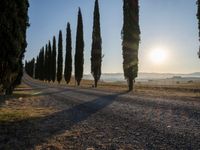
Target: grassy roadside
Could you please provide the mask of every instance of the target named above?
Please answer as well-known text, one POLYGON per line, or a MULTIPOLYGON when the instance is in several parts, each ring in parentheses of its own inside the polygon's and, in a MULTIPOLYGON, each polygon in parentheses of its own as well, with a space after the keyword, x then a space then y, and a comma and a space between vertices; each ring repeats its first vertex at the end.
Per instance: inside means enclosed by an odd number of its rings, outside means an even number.
POLYGON ((40 101, 42 101, 44 100, 43 96, 34 97, 34 93, 37 93, 39 90, 32 89, 32 88, 24 84, 22 84, 18 87, 17 87, 13 93, 13 95, 9 96, 1 97, 0 102, 0 124, 5 124, 14 122, 18 122, 33 119, 31 118, 35 118, 43 116, 54 110, 51 108, 48 109, 42 106, 40 106, 40 101))
MULTIPOLYGON (((172 98, 179 99, 199 99, 200 101, 200 82, 181 83, 177 83, 175 82, 172 84, 168 84, 166 85, 159 83, 159 81, 156 83, 148 82, 140 83, 142 82, 137 82, 134 86, 134 91, 130 93, 130 94, 142 96, 147 97, 145 96, 159 98, 169 98, 174 99, 172 98)), ((116 92, 123 92, 127 91, 127 87, 126 83, 122 82, 107 82, 99 81, 98 85, 97 90, 109 91, 116 92)), ((92 85, 94 84, 92 80, 87 80, 83 79, 80 86, 81 88, 94 89, 92 85)), ((75 87, 75 81, 73 77, 68 85, 67 85, 63 79, 61 83, 62 86, 75 87)), ((56 82, 54 83, 50 83, 48 84, 58 85, 58 83, 56 82)), ((36 81, 39 82, 43 82, 41 81, 36 81)))
MULTIPOLYGON (((32 106, 32 104, 37 102, 38 99, 43 100, 42 96, 40 97, 34 97, 34 93, 40 92, 39 91, 39 89, 33 89, 27 85, 23 84, 22 84, 17 88, 16 88, 12 96, 8 97, 7 96, 5 102, 1 97, 0 108, 0 123, 12 122, 29 119, 29 118, 38 117, 49 113, 55 110, 51 109, 43 108, 40 108, 40 106, 34 107, 36 106, 32 106)), ((135 86, 134 91, 128 94, 130 94, 138 96, 157 98, 178 99, 183 100, 191 100, 200 101, 200 83, 195 83, 167 85, 159 85, 151 84, 147 83, 147 84, 136 83, 135 86)), ((127 90, 127 88, 126 84, 118 82, 113 83, 109 82, 104 82, 100 81, 97 90, 100 90, 116 92, 122 92, 127 90)), ((89 80, 82 80, 80 88, 95 89, 91 86, 93 85, 93 81, 89 80)), ((62 86, 75 87, 74 83, 75 83, 74 79, 73 77, 71 81, 68 86, 63 80, 61 83, 62 86)), ((48 83, 54 85, 58 85, 58 83, 48 83)), ((43 83, 42 81, 37 81, 36 79, 36 82, 43 83)))

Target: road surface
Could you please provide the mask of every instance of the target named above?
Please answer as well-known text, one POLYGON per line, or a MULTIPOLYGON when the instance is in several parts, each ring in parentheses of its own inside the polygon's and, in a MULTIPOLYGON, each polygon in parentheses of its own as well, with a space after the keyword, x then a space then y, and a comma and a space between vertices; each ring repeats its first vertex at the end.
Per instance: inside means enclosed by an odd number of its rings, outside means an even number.
POLYGON ((10 148, 17 149, 81 149, 85 150, 100 149, 106 149, 110 150, 121 149, 177 149, 200 149, 200 100, 193 100, 193 101, 144 97, 135 95, 128 93, 97 90, 90 88, 76 88, 59 85, 54 85, 31 80, 29 77, 25 76, 23 82, 38 92, 32 94, 37 98, 43 97, 44 105, 46 100, 51 100, 52 103, 48 104, 47 109, 53 107, 57 110, 53 112, 38 118, 9 125, 6 127, 1 126, 0 131, 5 134, 2 130, 7 129, 7 138, 1 139, 0 137, 0 141, 9 144, 10 148), (9 136, 15 137, 15 140, 10 141, 9 136), (11 130, 15 132, 14 136, 11 130))

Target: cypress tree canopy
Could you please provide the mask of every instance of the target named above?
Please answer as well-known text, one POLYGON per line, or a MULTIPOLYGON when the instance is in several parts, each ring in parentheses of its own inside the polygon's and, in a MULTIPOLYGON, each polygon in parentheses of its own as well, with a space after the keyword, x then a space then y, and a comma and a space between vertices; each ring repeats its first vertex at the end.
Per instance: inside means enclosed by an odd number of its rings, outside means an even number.
POLYGON ((63 52, 62 37, 62 32, 60 29, 59 33, 58 46, 58 52, 57 67, 57 79, 58 83, 60 83, 62 79, 63 67, 63 52))
POLYGON ((72 51, 72 47, 71 32, 70 23, 67 24, 67 28, 66 43, 66 50, 65 65, 65 69, 64 74, 65 80, 67 83, 68 84, 70 82, 72 70, 72 53, 71 55, 72 51))
POLYGON ((56 78, 56 39, 54 35, 53 40, 52 53, 52 81, 55 82, 56 78))
POLYGON ((78 14, 77 29, 76 40, 75 57, 75 79, 77 83, 78 87, 79 86, 83 76, 83 70, 84 60, 83 55, 84 47, 83 30, 83 22, 82 17, 81 10, 79 7, 78 14))
POLYGON ((48 78, 48 65, 49 67, 48 60, 48 46, 46 43, 45 50, 45 55, 44 60, 45 58, 44 63, 44 80, 46 80, 47 82, 48 78))
POLYGON ((100 24, 100 20, 99 7, 98 0, 96 0, 95 3, 94 14, 93 25, 92 42, 91 59, 91 72, 94 78, 95 83, 95 87, 97 87, 97 83, 100 78, 101 74, 101 70, 102 56, 102 45, 101 47, 102 42, 101 37, 100 24))
POLYGON ((1 0, 0 3, 0 43, 1 47, 0 58, 0 91, 2 90, 6 92, 6 94, 12 94, 13 89, 16 85, 20 84, 22 75, 23 73, 23 67, 22 60, 24 56, 25 49, 27 45, 26 40, 26 30, 28 25, 28 9, 29 5, 28 0, 15 0, 17 1, 9 0, 1 0))
POLYGON ((133 89, 133 83, 136 77, 137 77, 138 69, 138 53, 140 37, 139 18, 139 7, 138 0, 123 0, 124 6, 123 5, 124 18, 124 22, 122 31, 122 35, 123 43, 122 41, 123 57, 123 66, 125 79, 127 79, 129 87, 129 91, 133 89))
POLYGON ((52 79, 52 69, 53 71, 52 62, 52 52, 51 43, 49 40, 48 47, 48 81, 50 82, 52 79))
MULTIPOLYGON (((34 77, 35 61, 34 57, 33 59, 28 62, 26 62, 25 67, 26 72, 29 76, 34 77)), ((37 62, 36 63, 37 65, 37 62)), ((36 69, 37 71, 37 68, 36 69)))

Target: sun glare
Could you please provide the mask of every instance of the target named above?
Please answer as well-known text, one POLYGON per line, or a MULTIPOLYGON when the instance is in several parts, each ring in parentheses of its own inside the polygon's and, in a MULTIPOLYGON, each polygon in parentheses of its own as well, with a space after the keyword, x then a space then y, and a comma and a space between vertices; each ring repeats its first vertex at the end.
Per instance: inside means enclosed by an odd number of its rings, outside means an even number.
POLYGON ((152 62, 156 64, 160 64, 164 62, 166 60, 167 54, 165 50, 161 48, 157 48, 157 49, 152 50, 150 54, 150 58, 152 62))

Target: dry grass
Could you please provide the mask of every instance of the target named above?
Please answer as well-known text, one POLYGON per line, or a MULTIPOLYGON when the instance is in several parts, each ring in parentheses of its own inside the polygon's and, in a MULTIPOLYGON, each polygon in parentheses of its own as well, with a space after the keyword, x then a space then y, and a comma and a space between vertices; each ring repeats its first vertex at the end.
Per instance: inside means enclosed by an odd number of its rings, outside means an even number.
MULTIPOLYGON (((28 86, 29 85, 22 84, 18 87, 17 87, 15 91, 11 97, 7 97, 6 99, 11 99, 5 101, 5 106, 0 108, 0 123, 6 122, 10 122, 15 121, 27 119, 31 117, 36 117, 44 115, 54 111, 53 108, 49 109, 47 109, 44 107, 36 106, 38 107, 32 106, 30 105, 33 103, 37 103, 37 100, 42 100, 42 96, 39 98, 34 97, 33 94, 39 92, 39 90, 35 90, 28 86)), ((145 83, 136 83, 134 87, 134 90, 132 94, 140 96, 148 97, 163 98, 171 99, 190 100, 199 100, 200 98, 200 83, 183 83, 167 85, 158 85, 147 82, 145 83)), ((126 91, 127 90, 127 86, 125 83, 121 82, 104 82, 100 81, 97 89, 100 90, 116 92, 126 91)), ((82 80, 80 88, 89 88, 93 89, 92 84, 93 86, 93 81, 89 80, 82 80)), ((62 86, 74 87, 75 85, 75 81, 73 77, 71 81, 68 85, 63 80, 61 83, 62 86)), ((54 85, 58 85, 58 83, 54 82, 56 83, 49 83, 54 85)), ((40 83, 43 81, 35 81, 40 83)))
POLYGON ((43 97, 43 96, 34 97, 33 93, 38 92, 38 91, 33 89, 28 86, 24 84, 21 84, 20 86, 16 88, 12 96, 7 96, 2 99, 0 105, 0 124, 3 123, 8 123, 13 122, 30 119, 31 118, 35 118, 39 117, 44 116, 50 113, 55 112, 54 108, 50 107, 47 110, 48 105, 48 103, 47 106, 41 106, 41 101, 45 101, 47 104, 49 101, 49 104, 51 100, 45 100, 43 97))
MULTIPOLYGON (((143 96, 147 96, 159 98, 176 99, 200 99, 200 82, 173 82, 173 83, 169 81, 170 84, 163 84, 163 81, 159 81, 155 82, 138 82, 134 85, 134 89, 133 94, 136 95, 143 96)), ((117 92, 122 92, 127 91, 127 86, 125 82, 104 82, 100 81, 98 84, 98 90, 108 91, 117 92)), ((92 80, 88 80, 82 79, 80 87, 83 88, 88 88, 93 89, 94 82, 92 80)), ((72 76, 72 78, 68 86, 64 80, 62 80, 61 85, 64 86, 72 87, 76 87, 74 78, 72 76)), ((58 85, 57 81, 56 83, 49 83, 54 85, 58 85)), ((164 83, 165 83, 169 82, 166 79, 164 83)), ((38 81, 36 82, 40 82, 42 81, 38 81)))

